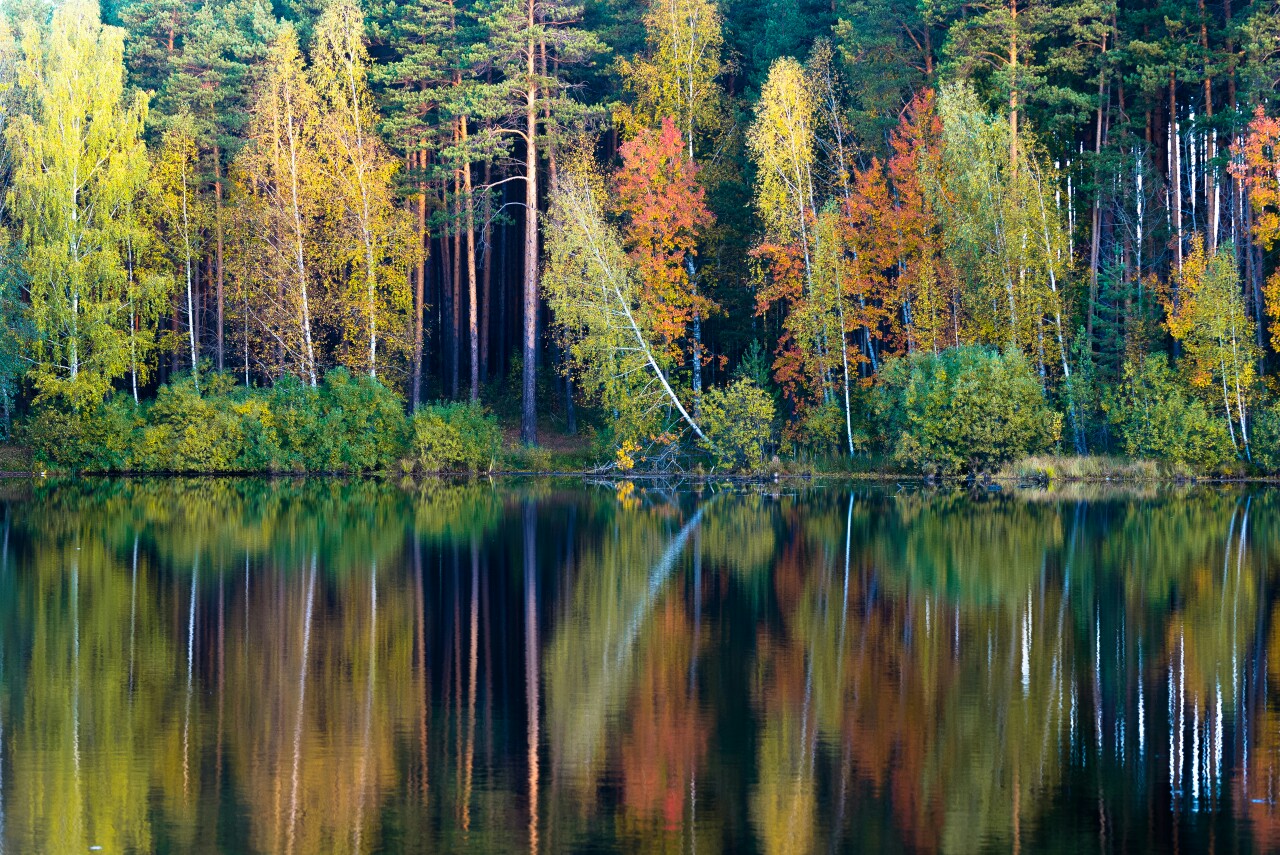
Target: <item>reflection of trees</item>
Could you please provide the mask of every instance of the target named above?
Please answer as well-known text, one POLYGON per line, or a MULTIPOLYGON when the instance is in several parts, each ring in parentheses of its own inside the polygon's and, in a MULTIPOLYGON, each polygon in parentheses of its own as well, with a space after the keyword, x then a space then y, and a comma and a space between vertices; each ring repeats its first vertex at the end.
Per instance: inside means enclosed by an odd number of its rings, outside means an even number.
POLYGON ((643 663, 627 706, 628 723, 622 736, 619 762, 623 779, 623 797, 627 818, 643 829, 651 829, 656 818, 663 835, 677 831, 683 822, 690 783, 706 756, 710 724, 690 686, 695 643, 694 628, 681 600, 672 593, 654 615, 654 631, 647 634, 645 649, 639 656, 643 663))
MULTIPOLYGON (((163 601, 149 565, 138 567, 136 601, 131 592, 131 568, 122 565, 104 543, 76 525, 50 520, 39 529, 39 545, 26 568, 21 611, 30 634, 25 690, 8 704, 12 732, 7 735, 13 779, 5 789, 7 833, 17 852, 85 852, 98 845, 105 851, 150 851, 154 837, 148 801, 155 776, 166 771, 149 767, 151 744, 172 741, 178 724, 173 715, 178 688, 172 666, 173 652, 163 625, 163 601)), ((174 755, 165 751, 158 762, 169 766, 174 755)))
POLYGON ((704 515, 701 508, 686 521, 675 518, 673 509, 651 509, 618 513, 609 532, 584 546, 578 558, 578 580, 572 595, 572 606, 543 654, 546 687, 548 739, 555 771, 579 795, 595 782, 605 758, 605 738, 608 719, 622 708, 640 666, 635 654, 653 628, 651 616, 692 532, 704 515))
POLYGON ((1090 497, 1018 492, 1001 496, 822 490, 724 495, 695 509, 647 488, 624 506, 611 490, 585 494, 544 484, 434 483, 411 493, 373 481, 118 481, 35 493, 10 507, 0 557, 0 769, 5 851, 198 850, 325 852, 490 849, 619 847, 631 851, 738 851, 832 851, 855 847, 950 852, 1059 845, 1051 836, 1082 797, 1126 809, 1104 819, 1115 841, 1163 813, 1172 774, 1175 810, 1216 809, 1225 791, 1259 847, 1280 845, 1280 720, 1267 693, 1280 682, 1280 620, 1265 583, 1276 562, 1277 499, 1195 488, 1090 497))
POLYGON ((380 810, 386 794, 398 784, 394 739, 417 720, 416 700, 421 696, 413 661, 415 632, 411 579, 387 579, 375 565, 326 586, 317 581, 317 564, 314 558, 308 565, 257 576, 248 621, 254 630, 247 638, 233 632, 227 642, 227 660, 234 664, 227 681, 230 752, 249 808, 254 848, 274 852, 355 852, 376 850, 380 810))
MULTIPOLYGON (((1032 839, 1038 819, 1051 804, 1074 745, 1103 754, 1092 762, 1122 763, 1141 732, 1133 683, 1151 672, 1135 661, 1143 641, 1160 653, 1159 676, 1177 653, 1180 695, 1190 705, 1183 725, 1188 757, 1220 742, 1220 726, 1212 722, 1219 691, 1231 707, 1230 674, 1243 657, 1257 609, 1256 570, 1242 541, 1247 502, 1221 493, 1203 493, 1170 503, 1131 501, 1089 506, 1003 498, 976 502, 948 495, 855 499, 845 509, 815 501, 806 505, 803 517, 787 515, 787 535, 773 568, 774 597, 783 619, 757 641, 758 703, 764 722, 759 744, 756 824, 766 849, 807 840, 793 824, 827 766, 831 793, 844 793, 850 775, 890 801, 900 836, 913 848, 967 851, 1032 839), (1104 628, 1098 598, 1119 587, 1135 617, 1128 619, 1109 604, 1104 628), (1183 527, 1198 531, 1178 544, 1169 543, 1183 527), (842 555, 848 525, 849 560, 842 555)), ((844 819, 846 806, 837 798, 832 819, 813 817, 817 836, 844 819)), ((1151 717, 1153 700, 1147 698, 1140 714, 1151 717)))

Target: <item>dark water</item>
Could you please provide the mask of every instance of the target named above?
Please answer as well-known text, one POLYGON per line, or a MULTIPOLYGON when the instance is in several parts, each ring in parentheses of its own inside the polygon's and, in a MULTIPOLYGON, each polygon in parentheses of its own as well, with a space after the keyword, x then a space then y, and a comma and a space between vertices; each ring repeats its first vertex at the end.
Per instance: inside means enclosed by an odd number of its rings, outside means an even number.
POLYGON ((1280 847, 1280 494, 1262 489, 1021 492, 992 496, 836 485, 692 490, 550 482, 438 485, 414 491, 373 482, 150 481, 6 486, 0 577, 0 849, 4 852, 738 852, 923 851, 1250 851, 1280 847))

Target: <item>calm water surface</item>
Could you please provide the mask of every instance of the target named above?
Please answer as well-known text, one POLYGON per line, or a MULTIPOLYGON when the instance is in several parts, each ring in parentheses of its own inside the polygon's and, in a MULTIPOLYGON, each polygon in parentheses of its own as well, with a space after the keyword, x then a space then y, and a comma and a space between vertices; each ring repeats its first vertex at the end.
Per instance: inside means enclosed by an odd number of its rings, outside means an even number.
POLYGON ((541 482, 439 484, 417 489, 343 481, 153 480, 9 485, 3 488, 3 551, 0 555, 0 852, 482 852, 1251 851, 1280 847, 1280 493, 1259 489, 1012 491, 997 495, 838 485, 707 488, 541 482))

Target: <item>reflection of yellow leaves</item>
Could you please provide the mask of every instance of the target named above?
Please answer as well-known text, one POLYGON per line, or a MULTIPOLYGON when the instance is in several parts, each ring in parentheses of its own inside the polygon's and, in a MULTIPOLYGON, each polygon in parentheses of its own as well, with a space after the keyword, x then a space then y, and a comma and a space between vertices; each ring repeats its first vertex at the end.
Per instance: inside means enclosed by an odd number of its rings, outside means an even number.
POLYGON ((760 838, 763 850, 771 855, 813 852, 817 803, 812 768, 802 736, 805 731, 799 718, 790 712, 769 717, 760 737, 758 782, 752 796, 752 819, 760 838))
POLYGON ((628 480, 620 482, 616 485, 616 498, 622 508, 628 511, 634 511, 638 509, 639 505, 639 500, 636 494, 634 482, 628 480))

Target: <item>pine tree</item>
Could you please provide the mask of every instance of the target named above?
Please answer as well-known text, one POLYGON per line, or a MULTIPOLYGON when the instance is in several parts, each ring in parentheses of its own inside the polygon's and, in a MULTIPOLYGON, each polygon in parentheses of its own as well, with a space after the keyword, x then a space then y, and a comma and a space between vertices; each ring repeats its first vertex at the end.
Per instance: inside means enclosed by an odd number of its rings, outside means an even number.
POLYGON ((167 116, 189 113, 200 154, 200 195, 211 195, 212 215, 210 221, 215 307, 215 361, 219 372, 226 367, 226 246, 227 218, 236 215, 225 209, 230 198, 226 171, 242 145, 251 107, 251 67, 264 62, 276 27, 275 19, 255 0, 215 0, 202 5, 189 22, 181 51, 170 58, 170 71, 157 98, 156 111, 167 116))
POLYGON ((536 405, 536 366, 538 351, 538 216, 539 158, 543 147, 549 144, 551 154, 564 126, 580 125, 584 117, 580 106, 568 97, 567 70, 596 54, 601 47, 594 35, 577 25, 582 19, 581 7, 552 0, 494 0, 481 17, 482 41, 487 49, 484 63, 493 70, 494 81, 483 88, 484 112, 494 120, 486 133, 507 152, 513 137, 523 146, 524 213, 521 442, 531 445, 537 442, 536 405))

